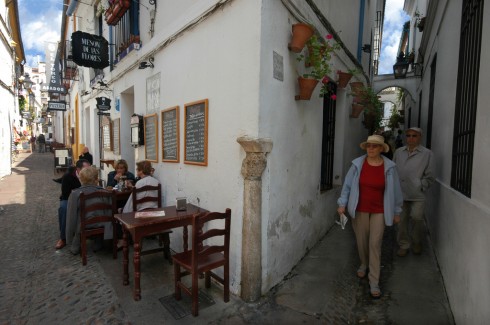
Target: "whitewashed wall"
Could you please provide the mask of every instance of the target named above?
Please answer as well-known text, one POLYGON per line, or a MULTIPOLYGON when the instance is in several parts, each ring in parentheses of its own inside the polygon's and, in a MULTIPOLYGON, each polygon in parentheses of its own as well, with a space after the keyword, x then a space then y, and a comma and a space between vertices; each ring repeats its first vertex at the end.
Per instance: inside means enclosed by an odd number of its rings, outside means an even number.
MULTIPOLYGON (((294 96, 298 93, 297 78, 304 73, 304 64, 297 61, 297 54, 290 52, 287 47, 291 36, 291 25, 297 22, 296 18, 279 2, 262 1, 262 38, 261 43, 259 136, 271 138, 273 142, 272 152, 268 156, 268 165, 264 175, 263 192, 263 279, 262 288, 264 293, 280 281, 319 240, 333 223, 336 216, 336 201, 339 195, 340 187, 336 186, 332 190, 321 192, 320 187, 323 117, 323 99, 319 97, 320 86, 317 87, 310 101, 295 101, 294 96), (273 79, 273 51, 282 56, 284 64, 284 81, 273 79)), ((337 97, 336 130, 334 176, 336 185, 340 185, 351 160, 362 153, 358 145, 368 132, 361 125, 360 119, 349 118, 352 100, 348 89, 338 89, 337 97)), ((337 31, 342 31, 339 36, 352 53, 356 56, 358 27, 339 18, 338 12, 354 12, 357 18, 359 13, 359 6, 337 1, 333 4, 318 1, 318 6, 337 31)), ((302 14, 317 28, 319 33, 324 36, 329 34, 305 2, 295 1, 302 14)), ((335 80, 338 68, 344 71, 355 67, 347 56, 340 54, 333 62, 331 79, 335 80)))
MULTIPOLYGON (((439 4, 429 44, 430 55, 426 55, 426 65, 423 80, 423 88, 424 94, 423 107, 427 107, 429 92, 430 66, 433 57, 437 52, 437 67, 434 106, 432 148, 436 161, 436 182, 429 193, 427 215, 431 238, 435 249, 444 279, 448 296, 456 323, 461 324, 485 324, 490 316, 488 308, 490 304, 490 261, 488 257, 490 222, 490 177, 487 168, 490 159, 489 132, 490 114, 487 108, 490 96, 486 88, 490 81, 490 66, 485 59, 490 56, 490 10, 485 6, 479 81, 475 142, 472 182, 472 197, 468 198, 450 187, 451 173, 451 163, 454 115, 457 88, 457 67, 459 51, 459 33, 461 17, 461 3, 444 1, 439 4)), ((424 129, 427 124, 426 109, 422 119, 424 129)))
MULTIPOLYGON (((154 164, 156 177, 163 183, 164 204, 173 204, 176 197, 186 196, 190 202, 216 212, 232 208, 231 272, 231 291, 240 293, 242 239, 243 179, 240 173, 245 154, 236 140, 239 136, 265 137, 273 139, 273 146, 263 178, 262 232, 263 254, 263 293, 278 283, 315 244, 333 223, 339 188, 323 193, 319 192, 322 131, 322 100, 318 97, 319 86, 310 101, 295 101, 298 74, 304 69, 296 60, 296 55, 288 51, 291 27, 296 20, 279 1, 247 0, 230 1, 191 29, 187 29, 166 46, 162 44, 190 23, 198 20, 216 4, 216 0, 174 2, 169 0, 158 2, 154 37, 149 37, 149 10, 140 9, 140 25, 142 48, 138 51, 133 51, 119 63, 113 71, 104 69, 114 97, 121 96, 121 113, 111 112, 111 119, 121 117, 121 138, 129 139, 128 112, 146 115, 146 80, 157 73, 161 73, 160 100, 161 110, 178 105, 180 109, 180 163, 161 163, 161 131, 159 130, 159 162, 154 164), (209 100, 208 167, 183 164, 184 146, 184 104, 207 98, 209 100), (284 81, 278 81, 272 77, 273 50, 282 56, 284 65, 284 81), (150 56, 154 57, 155 68, 137 69, 138 62, 145 60, 150 56)), ((351 99, 347 90, 338 90, 337 117, 334 172, 336 185, 340 185, 351 160, 362 153, 358 145, 367 134, 359 119, 349 118, 351 99)), ((355 55, 357 45, 357 27, 335 18, 343 40, 355 55)), ((144 160, 144 147, 134 149, 121 142, 122 158, 132 161, 144 160)), ((332 19, 342 10, 353 10, 357 18, 359 9, 336 0, 337 8, 326 13, 327 18, 332 19)), ((333 80, 337 69, 346 70, 354 66, 344 54, 335 60, 333 80)), ((301 1, 297 3, 322 33, 328 34, 301 1)), ((172 236, 172 247, 178 251, 182 247, 180 230, 175 230, 172 236)), ((366 27, 366 33, 370 33, 370 27, 366 27)))

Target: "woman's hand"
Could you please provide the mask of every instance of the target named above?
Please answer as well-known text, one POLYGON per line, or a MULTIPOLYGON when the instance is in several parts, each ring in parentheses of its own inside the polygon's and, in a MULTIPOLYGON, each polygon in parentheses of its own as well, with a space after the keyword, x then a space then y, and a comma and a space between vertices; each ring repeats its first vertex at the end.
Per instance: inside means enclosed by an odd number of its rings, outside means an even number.
POLYGON ((397 224, 401 221, 400 216, 401 215, 395 215, 394 218, 393 222, 395 223, 393 224, 397 224))
POLYGON ((340 215, 345 213, 345 207, 341 206, 339 206, 337 210, 338 214, 340 215))

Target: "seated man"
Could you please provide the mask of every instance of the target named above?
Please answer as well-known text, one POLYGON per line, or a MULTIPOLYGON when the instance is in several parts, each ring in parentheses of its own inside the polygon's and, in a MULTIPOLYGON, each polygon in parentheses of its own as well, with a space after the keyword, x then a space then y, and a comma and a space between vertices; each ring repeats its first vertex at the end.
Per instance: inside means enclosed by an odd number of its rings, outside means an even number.
POLYGON ((89 162, 83 159, 81 159, 76 163, 76 167, 70 166, 67 172, 60 178, 61 187, 60 206, 59 204, 58 214, 60 234, 60 237, 56 244, 56 249, 62 249, 66 244, 66 216, 67 212, 68 199, 72 191, 80 187, 79 175, 81 170, 86 167, 90 166, 89 162))
MULTIPOLYGON (((136 188, 140 188, 147 185, 156 186, 160 183, 158 180, 151 176, 153 169, 150 161, 141 161, 136 164, 136 170, 138 179, 135 186, 136 188)), ((138 211, 151 208, 157 208, 158 206, 156 202, 145 202, 138 206, 138 211)), ((132 193, 123 209, 123 213, 129 212, 133 212, 133 206, 132 193)), ((157 191, 146 192, 138 193, 138 199, 148 196, 156 196, 158 193, 151 193, 157 191)))
MULTIPOLYGON (((82 169, 79 176, 80 182, 82 186, 71 193, 68 200, 66 223, 66 235, 67 245, 71 245, 70 251, 74 254, 79 254, 80 250, 80 212, 79 201, 80 193, 88 194, 93 192, 102 190, 105 191, 102 187, 98 186, 98 172, 97 168, 91 166, 82 169)), ((104 239, 112 239, 112 223, 104 223, 104 239)), ((111 211, 101 211, 101 215, 113 213, 111 211)), ((103 242, 99 242, 95 250, 100 249, 103 242)), ((102 225, 94 224, 93 227, 99 227, 102 225)), ((97 198, 104 201, 107 198, 97 198)))

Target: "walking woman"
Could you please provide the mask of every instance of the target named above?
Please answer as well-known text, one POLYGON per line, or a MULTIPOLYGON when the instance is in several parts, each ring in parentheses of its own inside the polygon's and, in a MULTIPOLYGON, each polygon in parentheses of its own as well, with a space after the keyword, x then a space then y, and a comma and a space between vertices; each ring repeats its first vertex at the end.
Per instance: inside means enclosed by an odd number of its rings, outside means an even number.
POLYGON ((372 135, 359 146, 368 152, 366 154, 353 160, 350 168, 345 178, 340 198, 337 202, 338 206, 337 213, 342 214, 347 210, 352 218, 352 223, 355 234, 361 264, 357 271, 357 275, 360 279, 365 277, 369 268, 370 295, 374 298, 378 298, 382 295, 379 286, 381 247, 385 225, 390 226, 400 221, 400 216, 403 199, 398 174, 393 162, 380 154, 389 151, 389 146, 384 142, 384 138, 379 135, 372 135))

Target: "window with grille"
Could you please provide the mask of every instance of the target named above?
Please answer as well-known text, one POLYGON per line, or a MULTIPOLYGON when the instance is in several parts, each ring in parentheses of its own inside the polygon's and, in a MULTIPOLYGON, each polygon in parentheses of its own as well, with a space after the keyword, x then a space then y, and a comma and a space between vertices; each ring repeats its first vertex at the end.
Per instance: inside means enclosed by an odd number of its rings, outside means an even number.
POLYGON ((132 50, 136 47, 139 48, 140 41, 139 22, 139 0, 132 0, 129 8, 115 25, 110 27, 110 43, 114 44, 113 61, 116 63, 122 59, 132 50))
POLYGON ((429 94, 428 121, 427 123, 426 142, 426 147, 430 149, 431 147, 432 132, 433 116, 434 102, 435 86, 435 82, 437 62, 437 55, 435 55, 430 67, 431 67, 430 83, 429 94))
POLYGON ((457 86, 458 91, 456 97, 452 159, 451 183, 451 187, 465 195, 471 198, 472 169, 473 163, 474 141, 477 106, 478 90, 478 83, 480 63, 484 0, 463 0, 462 11, 462 17, 460 39, 459 60, 457 86))
POLYGON ((330 81, 328 86, 330 90, 329 95, 324 95, 323 108, 323 119, 322 142, 321 169, 321 173, 320 190, 323 191, 328 190, 333 188, 333 174, 334 152, 335 128, 336 102, 335 100, 331 99, 330 95, 336 94, 336 84, 330 81))

